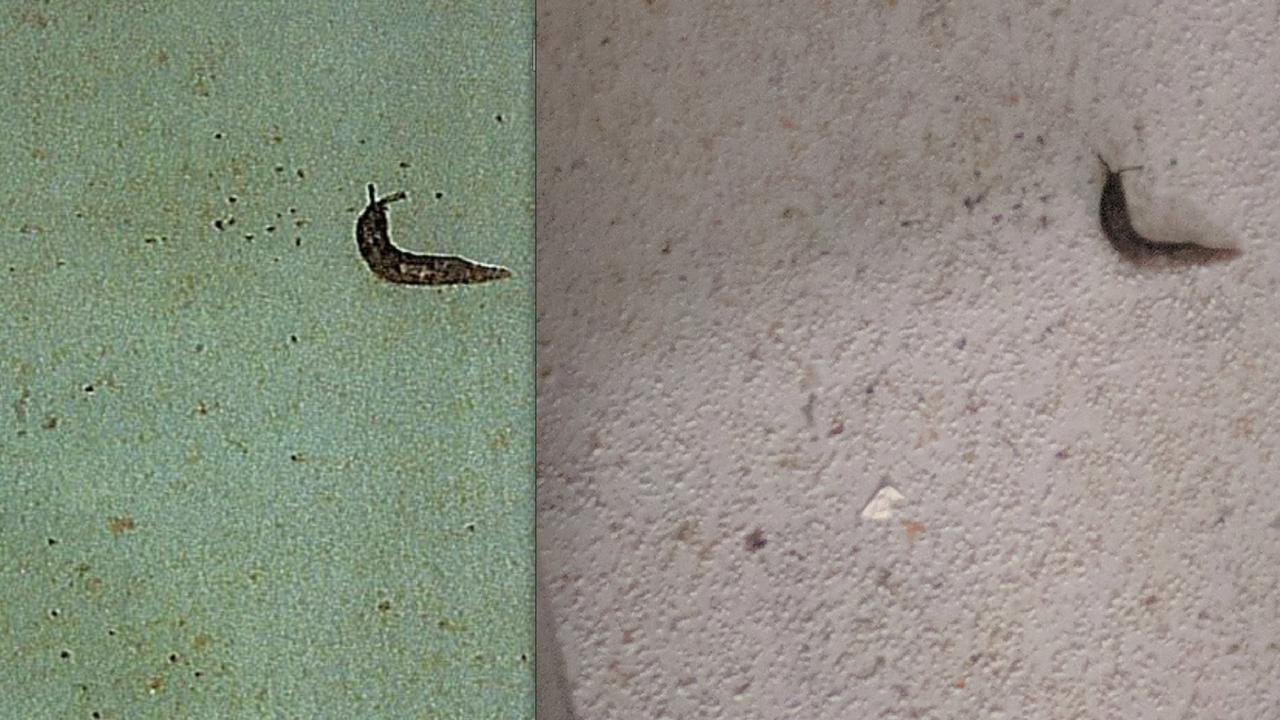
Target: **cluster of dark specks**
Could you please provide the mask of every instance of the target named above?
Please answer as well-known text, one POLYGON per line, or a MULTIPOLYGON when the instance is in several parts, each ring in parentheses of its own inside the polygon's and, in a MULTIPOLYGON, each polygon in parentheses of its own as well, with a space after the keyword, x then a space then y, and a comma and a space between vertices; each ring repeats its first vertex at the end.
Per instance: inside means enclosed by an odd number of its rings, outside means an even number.
MULTIPOLYGON (((220 232, 232 229, 237 222, 233 207, 229 207, 226 213, 212 221, 213 228, 220 232)), ((262 226, 261 233, 271 236, 288 223, 285 213, 276 212, 274 221, 269 221, 262 226)), ((246 241, 252 242, 262 236, 258 231, 244 231, 241 237, 246 241)), ((282 143, 285 137, 276 129, 269 139, 269 144, 276 145, 282 143)), ((284 179, 287 168, 282 164, 277 164, 272 167, 276 177, 284 179)), ((306 169, 299 167, 294 169, 293 175, 299 180, 305 180, 307 176, 306 169)), ((227 206, 235 206, 239 199, 233 194, 227 197, 227 206)), ((300 229, 307 223, 304 219, 296 218, 293 222, 294 227, 300 229)), ((293 238, 295 247, 301 247, 303 238, 299 235, 293 238)), ((290 217, 297 214, 297 207, 289 207, 287 212, 290 217)), ((219 131, 213 135, 215 140, 221 140, 226 136, 219 131)), ((279 262, 280 258, 276 257, 274 261, 279 262)))

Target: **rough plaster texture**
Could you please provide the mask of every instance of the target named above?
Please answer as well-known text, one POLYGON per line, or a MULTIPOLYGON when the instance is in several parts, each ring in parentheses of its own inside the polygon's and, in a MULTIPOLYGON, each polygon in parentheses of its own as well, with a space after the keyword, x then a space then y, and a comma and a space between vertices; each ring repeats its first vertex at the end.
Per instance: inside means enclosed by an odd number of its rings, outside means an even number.
POLYGON ((1277 18, 1271 3, 1156 2, 586 3, 545 0, 539 10, 539 496, 543 610, 541 693, 561 718, 1280 718, 1280 491, 1275 480, 1280 442, 1280 299, 1280 172, 1277 18), (1208 230, 1245 253, 1231 264, 1160 273, 1125 267, 1099 234, 1096 207, 1101 175, 1094 151, 1145 170, 1127 176, 1143 226, 1183 234, 1208 230), (865 520, 859 513, 883 483, 906 496, 890 521, 865 520))

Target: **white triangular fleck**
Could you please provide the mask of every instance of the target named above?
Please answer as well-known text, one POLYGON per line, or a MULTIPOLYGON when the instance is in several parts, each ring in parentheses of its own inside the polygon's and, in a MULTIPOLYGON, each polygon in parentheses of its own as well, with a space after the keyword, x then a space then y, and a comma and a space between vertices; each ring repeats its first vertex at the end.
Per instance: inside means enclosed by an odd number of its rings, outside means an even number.
POLYGON ((864 508, 862 512, 862 517, 873 520, 886 520, 893 517, 895 506, 906 498, 892 486, 884 486, 877 492, 864 508))

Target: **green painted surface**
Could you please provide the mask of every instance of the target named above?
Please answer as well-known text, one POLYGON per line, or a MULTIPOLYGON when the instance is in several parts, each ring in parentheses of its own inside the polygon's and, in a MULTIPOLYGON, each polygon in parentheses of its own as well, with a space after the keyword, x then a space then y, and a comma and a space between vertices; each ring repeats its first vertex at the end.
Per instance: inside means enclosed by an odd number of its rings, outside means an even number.
POLYGON ((192 2, 0 2, 0 160, 0 366, 0 713, 8 718, 529 718, 533 707, 533 109, 532 2, 192 2), (408 250, 460 254, 513 269, 510 281, 445 289, 398 287, 376 280, 359 259, 352 232, 369 183, 411 196, 390 209, 393 239, 408 250))

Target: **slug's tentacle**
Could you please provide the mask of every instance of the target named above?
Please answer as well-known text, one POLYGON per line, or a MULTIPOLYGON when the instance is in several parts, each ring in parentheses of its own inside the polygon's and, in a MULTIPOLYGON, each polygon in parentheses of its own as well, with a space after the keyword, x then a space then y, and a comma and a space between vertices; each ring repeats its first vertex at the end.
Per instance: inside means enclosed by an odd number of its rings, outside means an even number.
POLYGON ((505 268, 477 263, 458 256, 413 254, 402 250, 390 243, 386 205, 408 197, 403 191, 377 199, 373 183, 368 185, 369 204, 358 218, 356 230, 357 243, 362 256, 374 274, 387 281, 400 284, 441 285, 478 283, 509 278, 512 274, 505 268))
POLYGON ((1189 264, 1199 264, 1229 260, 1240 255, 1239 249, 1210 247, 1191 242, 1167 243, 1153 241, 1143 236, 1133 228, 1121 176, 1123 172, 1140 169, 1141 165, 1113 170, 1099 154, 1098 158, 1107 174, 1100 199, 1100 219, 1103 232, 1110 243, 1123 257, 1132 262, 1142 264, 1160 260, 1189 264))

